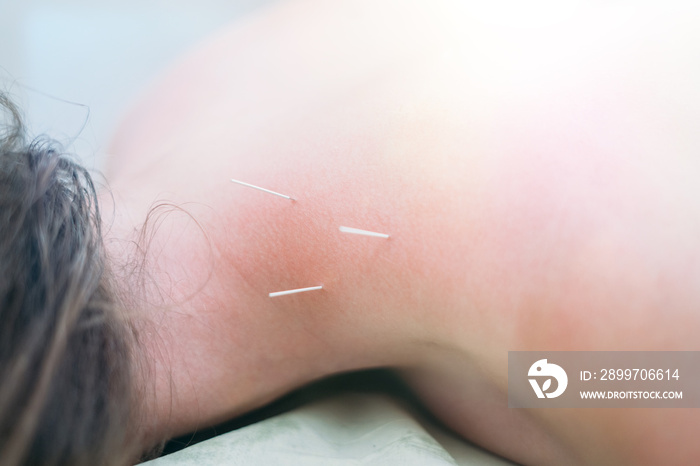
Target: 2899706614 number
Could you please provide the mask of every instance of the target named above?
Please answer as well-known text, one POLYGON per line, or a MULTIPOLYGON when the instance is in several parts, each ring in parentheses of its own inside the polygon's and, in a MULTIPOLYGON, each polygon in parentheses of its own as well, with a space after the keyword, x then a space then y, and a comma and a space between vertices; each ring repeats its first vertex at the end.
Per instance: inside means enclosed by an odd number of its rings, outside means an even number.
POLYGON ((636 369, 601 369, 601 380, 607 380, 611 381, 620 380, 656 380, 660 381, 667 380, 669 381, 673 379, 679 380, 679 374, 678 369, 636 369))

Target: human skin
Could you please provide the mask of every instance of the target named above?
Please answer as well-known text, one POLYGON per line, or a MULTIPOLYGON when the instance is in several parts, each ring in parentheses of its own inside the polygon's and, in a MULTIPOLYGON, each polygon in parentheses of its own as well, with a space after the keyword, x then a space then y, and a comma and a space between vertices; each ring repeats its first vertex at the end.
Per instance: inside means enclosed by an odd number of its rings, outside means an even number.
POLYGON ((139 387, 145 390, 144 436, 150 441, 220 422, 262 405, 303 384, 337 372, 373 367, 394 367, 439 418, 459 434, 496 453, 524 464, 677 464, 700 461, 699 418, 695 410, 520 410, 507 408, 507 351, 512 350, 700 350, 695 333, 700 323, 698 150, 699 68, 689 57, 698 56, 697 13, 625 4, 585 4, 572 16, 533 28, 485 25, 478 11, 447 2, 305 1, 280 4, 238 23, 190 52, 139 99, 114 136, 106 172, 110 190, 102 194, 107 246, 131 317, 140 329, 139 387), (339 225, 389 233, 389 240, 341 234, 339 225), (230 183, 231 177, 293 196, 292 201, 230 183), (267 293, 323 284, 323 290, 273 299, 267 293))

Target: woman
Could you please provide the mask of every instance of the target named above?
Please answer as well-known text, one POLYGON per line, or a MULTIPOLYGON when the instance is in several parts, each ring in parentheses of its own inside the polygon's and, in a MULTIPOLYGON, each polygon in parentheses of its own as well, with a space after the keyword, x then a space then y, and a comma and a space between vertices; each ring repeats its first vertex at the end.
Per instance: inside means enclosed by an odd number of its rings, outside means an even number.
MULTIPOLYGON (((114 136, 106 173, 110 188, 99 195, 108 268, 110 313, 100 317, 111 330, 121 320, 115 352, 131 362, 130 388, 141 403, 109 425, 130 424, 142 450, 173 436, 223 421, 263 405, 301 385, 333 373, 371 367, 394 367, 446 426, 491 451, 523 464, 642 464, 698 462, 700 449, 694 439, 700 420, 691 410, 520 410, 507 408, 507 350, 699 350, 694 330, 700 322, 697 254, 700 213, 696 184, 698 139, 693 122, 700 108, 696 86, 699 71, 691 59, 699 41, 691 11, 636 5, 633 10, 607 5, 582 5, 571 14, 537 20, 536 27, 497 21, 483 9, 456 2, 341 1, 308 0, 280 4, 217 35, 181 60, 134 107, 114 136), (344 234, 340 225, 389 234, 389 238, 344 234), (292 197, 287 199, 231 182, 232 178, 292 197), (269 293, 308 287, 323 288, 273 298, 269 293)), ((88 255, 99 255, 99 244, 88 255)))

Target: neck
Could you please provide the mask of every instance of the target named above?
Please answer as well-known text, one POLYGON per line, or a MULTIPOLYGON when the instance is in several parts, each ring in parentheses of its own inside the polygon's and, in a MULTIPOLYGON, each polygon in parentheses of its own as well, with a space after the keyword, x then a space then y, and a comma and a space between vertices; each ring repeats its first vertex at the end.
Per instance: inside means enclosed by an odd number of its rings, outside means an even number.
MULTIPOLYGON (((283 241, 274 237, 280 230, 263 226, 257 219, 280 218, 272 213, 262 214, 257 209, 238 209, 234 221, 203 205, 160 205, 153 210, 145 209, 141 203, 129 201, 114 187, 115 209, 105 208, 106 212, 116 211, 106 242, 126 304, 139 332, 139 384, 146 395, 142 429, 149 441, 184 434, 231 418, 265 404, 299 386, 331 374, 365 368, 406 364, 411 359, 394 319, 388 319, 381 300, 371 300, 366 287, 359 293, 343 280, 342 273, 332 265, 338 261, 324 259, 325 253, 314 257, 301 245, 288 244, 304 240, 304 220, 292 227, 299 229, 283 241), (269 292, 320 284, 313 275, 322 277, 323 290, 271 298, 269 292)), ((278 209, 290 208, 283 204, 278 209)))

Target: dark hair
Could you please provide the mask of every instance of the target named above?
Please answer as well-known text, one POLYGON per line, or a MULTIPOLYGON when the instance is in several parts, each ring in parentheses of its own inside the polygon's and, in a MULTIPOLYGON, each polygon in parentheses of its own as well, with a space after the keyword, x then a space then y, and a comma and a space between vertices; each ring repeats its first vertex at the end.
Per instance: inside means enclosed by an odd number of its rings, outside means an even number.
POLYGON ((88 172, 72 159, 62 154, 58 144, 44 138, 28 142, 18 109, 0 91, 0 118, 4 114, 9 122, 0 127, 0 464, 8 466, 23 464, 61 465, 97 465, 124 464, 134 460, 137 450, 128 435, 133 409, 132 365, 133 331, 127 321, 119 316, 106 265, 95 186, 88 172))

